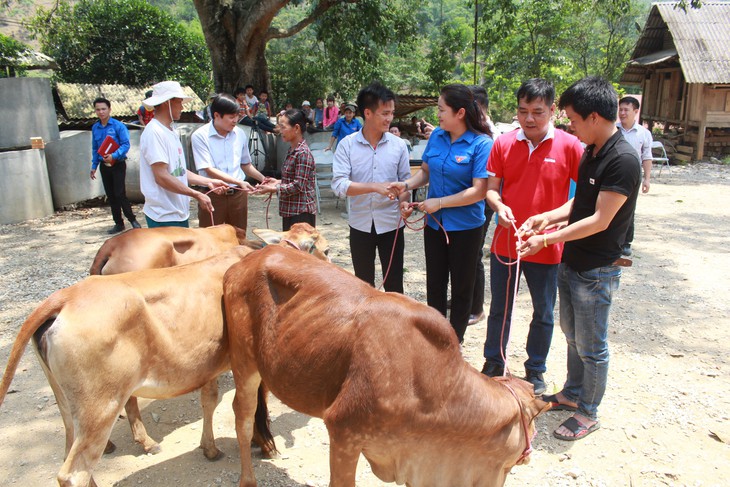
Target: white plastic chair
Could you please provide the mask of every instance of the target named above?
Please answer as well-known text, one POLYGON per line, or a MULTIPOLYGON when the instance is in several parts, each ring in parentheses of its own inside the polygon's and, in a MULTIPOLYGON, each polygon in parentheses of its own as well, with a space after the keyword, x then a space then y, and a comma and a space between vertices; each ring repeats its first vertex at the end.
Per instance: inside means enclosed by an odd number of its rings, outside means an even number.
POLYGON ((666 153, 665 148, 662 142, 658 141, 653 141, 651 145, 653 158, 652 156, 652 162, 657 161, 661 163, 660 168, 659 176, 661 176, 661 172, 665 164, 668 168, 670 167, 669 160, 666 153), (661 158, 653 155, 655 148, 657 151, 661 150, 661 158))

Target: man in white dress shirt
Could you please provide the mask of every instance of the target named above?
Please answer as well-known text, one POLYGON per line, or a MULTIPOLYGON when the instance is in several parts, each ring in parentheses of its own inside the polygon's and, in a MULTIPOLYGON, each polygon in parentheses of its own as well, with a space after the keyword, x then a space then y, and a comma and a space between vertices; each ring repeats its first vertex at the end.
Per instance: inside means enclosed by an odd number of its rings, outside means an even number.
POLYGON ((210 198, 214 209, 212 222, 210 212, 204 207, 199 206, 198 211, 199 227, 205 227, 226 223, 233 225, 246 231, 247 227, 248 192, 252 191, 252 186, 244 180, 247 176, 259 182, 263 182, 265 178, 251 162, 246 134, 238 125, 239 105, 235 98, 227 94, 217 94, 210 105, 212 120, 195 131, 191 138, 193 152, 196 168, 201 175, 222 180, 230 186, 222 195, 211 194, 210 198))
MULTIPOLYGON (((638 118, 640 103, 635 97, 629 96, 625 96, 619 100, 619 118, 620 122, 617 125, 624 137, 634 148, 638 152, 643 168, 642 193, 648 193, 650 188, 650 184, 652 164, 652 154, 651 147, 653 140, 651 132, 638 122, 638 118)), ((631 223, 627 231, 625 241, 621 251, 624 256, 632 256, 631 244, 634 236, 634 217, 632 217, 631 223)))
POLYGON ((383 273, 390 269, 383 286, 386 291, 403 293, 403 263, 404 241, 403 231, 398 231, 400 219, 399 200, 407 201, 411 194, 405 190, 398 198, 386 188, 391 182, 404 181, 410 177, 409 155, 405 141, 388 132, 394 115, 395 94, 379 83, 374 83, 360 90, 357 100, 365 122, 362 129, 346 137, 338 144, 334 159, 332 188, 339 197, 349 196, 350 247, 355 275, 364 281, 374 286, 375 262, 375 252, 378 252, 383 273))

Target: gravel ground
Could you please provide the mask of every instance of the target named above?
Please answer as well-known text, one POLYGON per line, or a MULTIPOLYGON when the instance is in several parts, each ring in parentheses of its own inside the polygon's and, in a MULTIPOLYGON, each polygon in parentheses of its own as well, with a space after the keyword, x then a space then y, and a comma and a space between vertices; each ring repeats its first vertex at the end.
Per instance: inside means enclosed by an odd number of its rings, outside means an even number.
MULTIPOLYGON (((612 309, 610 332, 611 356, 608 389, 600 410, 602 429, 577 444, 557 441, 550 434, 569 414, 553 411, 540 417, 530 465, 513 468, 506 485, 569 486, 730 486, 730 412, 727 351, 730 340, 730 306, 727 299, 730 268, 730 167, 698 164, 670 169, 654 179, 650 194, 639 197, 633 267, 625 270, 617 300, 612 309)), ((99 485, 138 486, 238 485, 239 469, 231 404, 233 384, 229 373, 220 380, 223 399, 216 412, 215 429, 219 447, 228 455, 221 461, 210 463, 197 448, 202 423, 198 397, 193 393, 173 400, 140 402, 149 434, 161 443, 162 453, 148 456, 132 440, 126 421, 120 420, 111 434, 118 451, 101 459, 94 475, 99 485)), ((19 326, 36 305, 54 291, 83 279, 111 221, 108 208, 85 208, 55 214, 47 218, 0 227, 0 364, 5 362, 19 326)), ((32 352, 22 362, 9 395, 0 409, 0 462, 3 472, 1 485, 52 486, 63 459, 63 428, 53 395, 32 352)), ((282 457, 275 460, 256 459, 255 468, 261 486, 325 486, 328 482, 328 441, 323 422, 292 411, 274 400, 272 406, 273 428, 282 457)), ((351 270, 347 244, 347 225, 341 214, 344 208, 326 200, 317 224, 331 243, 334 263, 351 270)), ((425 279, 421 233, 407 233, 406 294, 425 303, 425 279)), ((524 285, 515 309, 509 366, 521 374, 526 330, 531 315, 529 296, 524 285)), ((565 375, 565 345, 559 327, 555 332, 546 378, 549 392, 559 390, 565 375)), ((463 356, 473 366, 481 369, 485 322, 481 322, 467 330, 463 356)), ((266 210, 261 198, 251 198, 249 227, 264 227, 266 210)), ((381 486, 363 459, 358 469, 358 486, 381 486)), ((280 228, 280 221, 272 208, 269 227, 280 228)))

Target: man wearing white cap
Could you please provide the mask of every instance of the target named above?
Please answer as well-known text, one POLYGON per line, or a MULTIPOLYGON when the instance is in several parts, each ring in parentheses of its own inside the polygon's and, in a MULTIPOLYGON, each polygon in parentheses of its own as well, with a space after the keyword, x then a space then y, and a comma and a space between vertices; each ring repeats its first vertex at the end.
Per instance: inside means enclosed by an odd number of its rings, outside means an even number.
POLYGON ((179 83, 174 81, 163 81, 153 86, 152 96, 143 101, 144 105, 155 108, 154 117, 142 132, 140 143, 140 180, 141 190, 145 197, 144 211, 148 227, 171 226, 188 227, 190 196, 198 200, 200 207, 210 212, 214 211, 210 198, 206 195, 189 187, 188 183, 207 187, 218 192, 226 191, 228 187, 226 182, 197 175, 186 168, 185 158, 180 140, 172 125, 181 116, 183 104, 192 100, 183 91, 179 83))

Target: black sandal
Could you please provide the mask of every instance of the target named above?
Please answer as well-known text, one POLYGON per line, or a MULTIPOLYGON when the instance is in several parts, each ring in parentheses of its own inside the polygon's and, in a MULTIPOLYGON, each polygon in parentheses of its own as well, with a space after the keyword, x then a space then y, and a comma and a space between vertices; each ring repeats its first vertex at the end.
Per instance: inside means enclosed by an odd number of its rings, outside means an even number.
POLYGON ((556 411, 566 411, 575 412, 577 409, 577 407, 562 403, 560 403, 557 397, 557 394, 550 395, 543 395, 542 400, 551 404, 551 410, 556 411))

